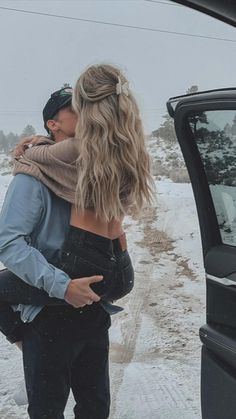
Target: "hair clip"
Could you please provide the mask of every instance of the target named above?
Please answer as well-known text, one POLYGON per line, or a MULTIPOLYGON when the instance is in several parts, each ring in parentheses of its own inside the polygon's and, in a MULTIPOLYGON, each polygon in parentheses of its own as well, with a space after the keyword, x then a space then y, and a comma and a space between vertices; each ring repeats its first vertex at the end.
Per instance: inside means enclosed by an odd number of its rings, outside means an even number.
POLYGON ((118 75, 118 83, 116 85, 116 94, 119 95, 123 93, 127 96, 129 96, 129 85, 128 81, 127 81, 122 84, 121 79, 118 75))

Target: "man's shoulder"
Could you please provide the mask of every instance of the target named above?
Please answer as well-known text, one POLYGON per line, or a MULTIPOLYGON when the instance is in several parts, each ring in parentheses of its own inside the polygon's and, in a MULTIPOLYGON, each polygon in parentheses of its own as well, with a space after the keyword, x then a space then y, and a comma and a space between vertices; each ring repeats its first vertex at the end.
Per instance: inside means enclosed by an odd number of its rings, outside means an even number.
POLYGON ((16 184, 22 187, 32 187, 36 188, 43 189, 47 190, 47 187, 38 179, 33 176, 27 174, 21 173, 19 173, 14 176, 12 182, 10 183, 16 184))
POLYGON ((14 176, 9 186, 9 189, 13 190, 17 190, 23 194, 24 195, 27 190, 29 194, 31 190, 35 196, 35 194, 40 195, 38 194, 43 195, 48 194, 48 189, 41 181, 34 177, 27 174, 19 173, 14 176))
POLYGON ((21 197, 21 200, 30 199, 30 197, 37 200, 41 201, 43 206, 47 206, 51 202, 53 202, 61 205, 70 207, 69 203, 60 197, 56 195, 45 185, 38 179, 32 176, 27 174, 19 173, 14 176, 8 189, 7 194, 12 197, 18 198, 21 197))
POLYGON ((13 208, 17 211, 21 212, 22 208, 28 210, 35 211, 35 209, 40 207, 44 208, 46 199, 43 190, 41 182, 31 176, 23 174, 18 175, 14 176, 7 190, 4 201, 4 208, 13 208))

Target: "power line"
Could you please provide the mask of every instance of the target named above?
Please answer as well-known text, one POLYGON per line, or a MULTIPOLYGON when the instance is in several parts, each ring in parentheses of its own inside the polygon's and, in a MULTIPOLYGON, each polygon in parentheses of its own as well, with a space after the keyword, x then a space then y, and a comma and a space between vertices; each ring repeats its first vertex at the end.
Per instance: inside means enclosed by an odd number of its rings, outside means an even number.
POLYGON ((29 14, 44 16, 57 18, 67 20, 81 21, 86 22, 105 25, 110 26, 126 28, 146 31, 153 32, 165 33, 175 35, 185 36, 195 38, 199 38, 204 39, 221 41, 226 42, 236 43, 236 39, 222 38, 203 35, 199 35, 181 32, 164 30, 155 28, 137 26, 122 24, 115 23, 104 21, 74 17, 47 13, 31 11, 27 10, 19 9, 4 7, 0 6, 0 10, 5 10, 29 14))
MULTIPOLYGON (((27 114, 41 114, 42 111, 38 110, 0 110, 0 114, 18 114, 22 115, 27 114)), ((167 109, 163 106, 164 107, 141 107, 146 111, 154 111, 163 110, 167 109)))
POLYGON ((16 114, 22 115, 26 115, 30 113, 31 114, 38 114, 42 112, 40 111, 23 111, 19 110, 21 111, 0 111, 0 115, 18 115, 16 114))

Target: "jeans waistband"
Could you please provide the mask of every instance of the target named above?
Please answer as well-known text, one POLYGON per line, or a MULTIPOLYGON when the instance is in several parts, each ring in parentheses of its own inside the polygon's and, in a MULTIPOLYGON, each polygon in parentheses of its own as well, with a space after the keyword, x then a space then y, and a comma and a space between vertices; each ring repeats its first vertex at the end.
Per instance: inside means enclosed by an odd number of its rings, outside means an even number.
POLYGON ((127 244, 126 237, 125 233, 113 240, 79 228, 72 226, 70 226, 69 234, 70 242, 73 241, 73 244, 76 245, 76 243, 81 244, 86 244, 86 243, 94 245, 101 248, 106 251, 111 251, 115 253, 119 253, 124 252, 127 248, 127 244))

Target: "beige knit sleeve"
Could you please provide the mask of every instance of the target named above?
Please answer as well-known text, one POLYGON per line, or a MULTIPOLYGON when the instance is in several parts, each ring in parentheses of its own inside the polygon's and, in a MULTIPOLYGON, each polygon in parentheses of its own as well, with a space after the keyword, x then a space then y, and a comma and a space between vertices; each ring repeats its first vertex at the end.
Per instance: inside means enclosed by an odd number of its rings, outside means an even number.
POLYGON ((45 165, 54 163, 57 161, 64 163, 70 164, 74 164, 78 156, 78 153, 76 147, 76 141, 74 138, 70 138, 57 143, 50 145, 44 145, 34 146, 30 148, 25 151, 25 157, 30 160, 37 163, 42 163, 45 165))

